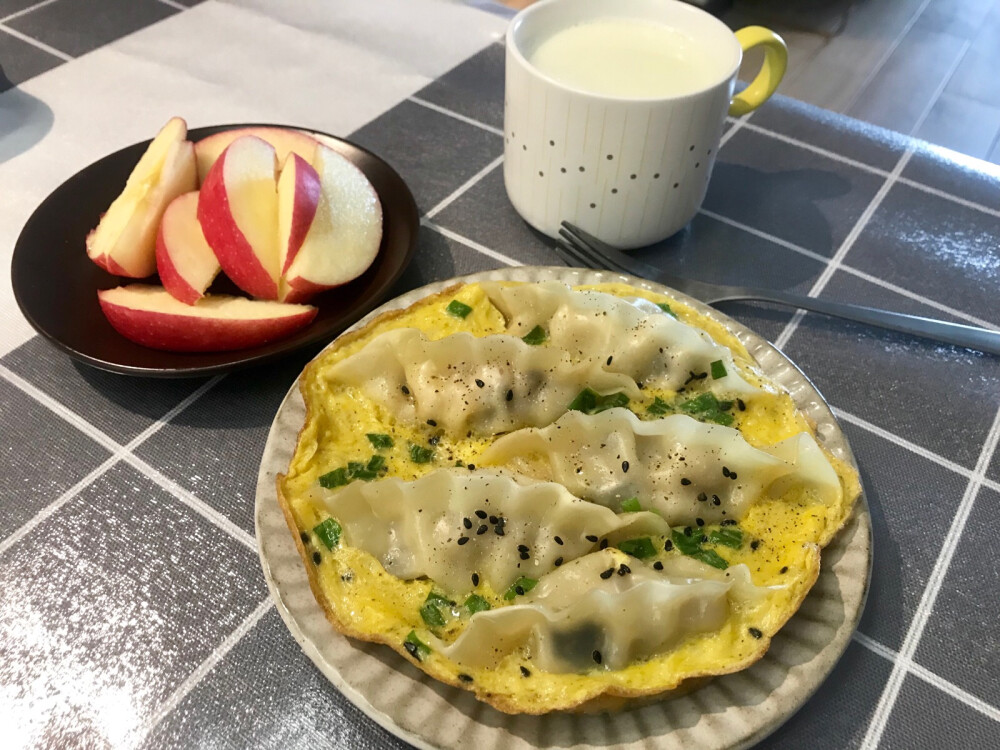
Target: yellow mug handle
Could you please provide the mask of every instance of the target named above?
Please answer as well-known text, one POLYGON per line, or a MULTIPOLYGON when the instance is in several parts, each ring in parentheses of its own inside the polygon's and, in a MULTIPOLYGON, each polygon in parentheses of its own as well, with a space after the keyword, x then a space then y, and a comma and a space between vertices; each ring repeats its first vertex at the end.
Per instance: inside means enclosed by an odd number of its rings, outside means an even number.
POLYGON ((729 110, 730 116, 743 116, 761 105, 774 93, 786 70, 788 53, 785 43, 779 35, 766 28, 758 26, 748 26, 735 32, 736 38, 744 52, 756 46, 763 46, 765 55, 761 69, 751 83, 740 93, 733 97, 729 110))

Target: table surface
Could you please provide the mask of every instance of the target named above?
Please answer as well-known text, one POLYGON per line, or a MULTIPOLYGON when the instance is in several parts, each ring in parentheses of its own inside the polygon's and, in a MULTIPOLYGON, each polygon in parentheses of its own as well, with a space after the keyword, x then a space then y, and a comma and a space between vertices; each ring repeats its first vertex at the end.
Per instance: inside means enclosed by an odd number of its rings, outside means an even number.
MULTIPOLYGON (((206 380, 150 381, 108 374, 73 362, 27 330, 6 289, 0 300, 0 419, 0 728, 4 747, 395 747, 403 744, 369 720, 321 676, 285 629, 267 593, 256 554, 252 509, 258 462, 275 409, 312 350, 275 365, 206 380)), ((1000 747, 1000 542, 995 530, 1000 498, 1000 358, 813 315, 752 303, 724 303, 718 308, 767 337, 799 364, 835 408, 860 463, 874 525, 874 571, 866 611, 851 646, 817 694, 762 746, 771 747, 1000 747)), ((1000 277, 1000 172, 989 166, 779 96, 748 118, 728 123, 704 208, 679 235, 638 255, 677 274, 787 289, 822 297, 996 327, 1000 320, 995 294, 1000 277)), ((145 95, 140 105, 196 108, 197 119, 285 119, 312 106, 323 111, 301 124, 335 130, 389 160, 409 183, 424 217, 416 257, 395 290, 505 264, 559 264, 550 249, 512 210, 502 186, 503 47, 494 41, 505 22, 480 10, 428 0, 400 5, 380 0, 381 11, 416 7, 411 32, 426 42, 442 25, 464 30, 437 40, 450 51, 427 63, 418 45, 382 43, 357 2, 305 9, 333 20, 315 28, 283 19, 288 58, 272 64, 308 88, 308 63, 294 56, 312 35, 364 54, 377 46, 376 88, 352 90, 335 75, 327 90, 351 115, 325 110, 326 102, 264 97, 261 89, 233 94, 221 113, 194 94, 145 95)), ((7 258, 20 225, 45 192, 100 154, 147 136, 161 112, 136 112, 115 130, 102 113, 74 120, 72 101, 111 101, 132 84, 133 70, 95 77, 94 67, 156 59, 139 84, 184 67, 177 52, 191 36, 224 20, 228 54, 255 43, 261 5, 140 3, 120 35, 169 15, 131 38, 84 30, 62 0, 18 16, 30 1, 0 0, 0 66, 29 73, 31 52, 66 45, 68 62, 0 96, 0 111, 21 112, 30 98, 57 113, 45 133, 26 142, 0 119, 0 247, 7 258), (35 39, 13 63, 11 40, 35 39), (33 182, 25 175, 41 164, 46 177, 33 182)))

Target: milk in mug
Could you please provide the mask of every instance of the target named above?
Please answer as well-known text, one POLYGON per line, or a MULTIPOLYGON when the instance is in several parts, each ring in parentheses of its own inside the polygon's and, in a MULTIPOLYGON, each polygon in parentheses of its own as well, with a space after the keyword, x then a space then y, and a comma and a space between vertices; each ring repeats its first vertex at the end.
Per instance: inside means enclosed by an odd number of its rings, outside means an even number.
POLYGON ((711 52, 681 31, 665 24, 647 20, 608 17, 587 21, 557 31, 540 43, 528 59, 539 71, 566 86, 603 96, 648 99, 682 96, 711 87, 728 74, 729 59, 713 59, 711 52))

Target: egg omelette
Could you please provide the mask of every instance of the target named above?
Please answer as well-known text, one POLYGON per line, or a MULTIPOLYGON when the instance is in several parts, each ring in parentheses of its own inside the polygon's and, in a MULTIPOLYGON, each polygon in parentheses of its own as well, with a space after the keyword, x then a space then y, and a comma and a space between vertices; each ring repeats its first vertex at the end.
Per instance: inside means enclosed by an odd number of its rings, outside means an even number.
POLYGON ((816 443, 814 430, 786 392, 762 374, 737 338, 722 325, 673 298, 618 283, 579 287, 506 282, 457 285, 342 336, 307 367, 299 382, 308 413, 287 473, 278 477, 278 496, 318 601, 335 629, 354 638, 386 644, 435 678, 510 713, 616 709, 641 699, 679 694, 703 678, 742 670, 765 654, 771 638, 796 611, 818 576, 821 550, 846 522, 861 488, 855 471, 816 443))

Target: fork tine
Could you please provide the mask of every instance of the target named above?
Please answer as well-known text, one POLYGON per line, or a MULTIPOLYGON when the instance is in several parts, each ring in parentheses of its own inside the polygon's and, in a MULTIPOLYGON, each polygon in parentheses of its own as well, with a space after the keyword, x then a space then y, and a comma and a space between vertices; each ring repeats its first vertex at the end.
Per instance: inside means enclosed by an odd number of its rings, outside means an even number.
POLYGON ((560 234, 565 240, 565 244, 570 245, 578 256, 583 259, 588 267, 597 268, 603 268, 628 274, 635 275, 634 271, 620 263, 616 259, 601 252, 599 248, 593 246, 573 233, 565 224, 560 229, 560 234))
POLYGON ((563 239, 557 238, 553 247, 554 251, 564 263, 571 267, 590 267, 586 261, 577 255, 576 249, 563 239))
POLYGON ((564 221, 561 225, 560 233, 564 229, 570 234, 574 236, 575 244, 588 246, 600 257, 605 264, 613 263, 616 269, 629 274, 650 279, 656 279, 662 272, 653 266, 630 256, 604 242, 572 224, 564 221))

